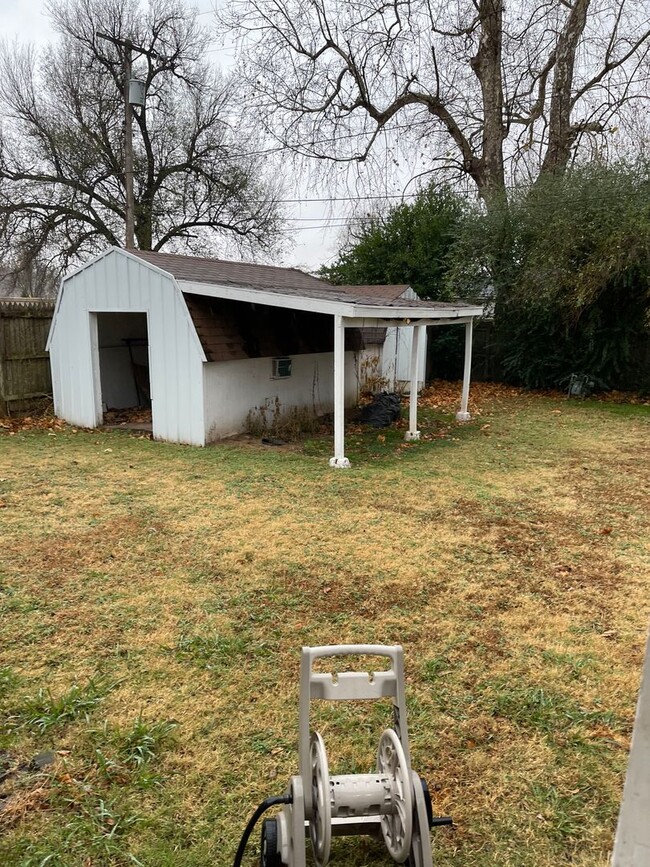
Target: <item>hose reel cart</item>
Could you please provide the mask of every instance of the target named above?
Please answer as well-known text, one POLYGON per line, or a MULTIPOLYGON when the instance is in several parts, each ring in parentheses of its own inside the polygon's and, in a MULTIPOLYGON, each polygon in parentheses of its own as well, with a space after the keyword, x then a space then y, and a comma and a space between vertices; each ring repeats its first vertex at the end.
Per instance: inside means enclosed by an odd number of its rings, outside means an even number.
POLYGON ((283 803, 283 808, 277 817, 266 819, 262 825, 261 867, 306 867, 305 838, 310 837, 316 867, 327 867, 333 836, 372 835, 383 839, 390 855, 396 863, 408 863, 409 867, 432 867, 430 827, 453 823, 450 817, 433 817, 431 802, 426 782, 411 767, 406 711, 403 654, 402 646, 366 645, 333 645, 319 647, 303 647, 301 660, 299 714, 299 774, 292 777, 285 795, 264 802, 253 817, 240 844, 239 858, 256 818, 272 804, 283 803), (312 700, 372 700, 391 697, 393 705, 393 725, 381 734, 377 751, 376 772, 368 774, 330 775, 326 750, 321 734, 310 731, 310 704, 312 700), (314 660, 325 657, 341 657, 351 655, 381 656, 390 659, 391 667, 369 675, 367 671, 332 674, 314 671, 314 660))

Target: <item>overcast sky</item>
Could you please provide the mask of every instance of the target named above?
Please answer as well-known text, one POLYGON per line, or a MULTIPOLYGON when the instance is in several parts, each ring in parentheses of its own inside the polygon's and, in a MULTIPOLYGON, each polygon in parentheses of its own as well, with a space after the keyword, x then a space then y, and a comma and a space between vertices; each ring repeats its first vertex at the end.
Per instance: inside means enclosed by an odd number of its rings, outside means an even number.
MULTIPOLYGON (((294 245, 277 264, 315 269, 334 258, 337 251, 342 219, 351 207, 349 203, 337 202, 332 205, 321 202, 307 202, 287 205, 294 241, 294 245), (323 230, 322 225, 330 226, 323 230)), ((46 14, 44 0, 0 0, 0 34, 8 41, 32 42, 38 47, 56 38, 46 14)), ((287 198, 296 199, 323 197, 323 191, 308 190, 306 182, 299 179, 293 189, 287 187, 287 198)), ((212 19, 211 10, 214 4, 211 0, 195 0, 191 5, 198 9, 204 23, 209 27, 212 19)), ((227 65, 232 53, 223 50, 216 41, 210 53, 214 62, 227 65)), ((338 195, 346 195, 340 191, 338 195)))

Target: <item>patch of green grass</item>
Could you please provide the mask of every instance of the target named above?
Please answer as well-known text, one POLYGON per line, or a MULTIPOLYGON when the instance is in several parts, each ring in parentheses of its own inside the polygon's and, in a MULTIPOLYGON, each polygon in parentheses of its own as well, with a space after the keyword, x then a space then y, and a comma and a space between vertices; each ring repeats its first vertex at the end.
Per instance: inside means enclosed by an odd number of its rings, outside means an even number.
POLYGON ((230 636, 216 633, 211 634, 182 635, 178 638, 174 650, 177 659, 181 661, 189 661, 208 671, 218 672, 229 666, 235 659, 243 660, 250 657, 260 657, 268 655, 268 649, 264 642, 256 642, 247 634, 234 635, 230 636))
POLYGON ((603 725, 613 729, 619 729, 621 725, 615 714, 610 711, 599 708, 593 709, 580 706, 567 695, 552 689, 536 686, 523 686, 517 683, 488 683, 481 684, 482 691, 491 693, 486 702, 491 713, 524 727, 536 729, 550 735, 574 726, 603 725))
POLYGON ((119 797, 104 797, 96 795, 73 796, 54 793, 50 802, 55 808, 58 800, 70 817, 56 829, 48 828, 45 839, 37 840, 23 839, 22 844, 6 852, 7 863, 20 867, 81 867, 90 863, 115 867, 144 866, 130 850, 127 839, 142 822, 142 817, 130 811, 129 804, 119 797))
POLYGON ((132 785, 140 790, 160 785, 162 777, 158 771, 161 755, 177 744, 176 731, 177 725, 176 721, 162 720, 154 721, 146 720, 141 713, 129 727, 121 727, 105 721, 101 727, 89 730, 87 734, 90 744, 86 760, 89 766, 88 774, 95 776, 109 784, 132 785))
POLYGON ((75 804, 80 814, 66 825, 66 844, 72 848, 83 849, 97 858, 105 861, 122 860, 127 863, 141 864, 127 849, 123 838, 143 820, 131 811, 128 805, 119 797, 110 798, 96 797, 83 800, 75 804))
POLYGON ((163 721, 149 722, 140 715, 134 722, 130 729, 123 731, 117 730, 115 738, 118 745, 118 754, 123 762, 128 766, 137 768, 155 759, 162 749, 174 743, 177 723, 173 721, 163 721))
POLYGON ((569 674, 572 679, 577 679, 595 668, 595 661, 592 655, 586 654, 579 654, 564 652, 559 652, 546 649, 541 652, 542 659, 547 662, 563 667, 569 674))
POLYGON ((2 667, 0 670, 0 750, 7 750, 11 745, 15 735, 14 726, 14 721, 8 711, 13 701, 15 690, 20 682, 18 675, 9 667, 2 667))
POLYGON ((595 412, 609 413, 616 416, 631 418, 637 418, 645 420, 648 418, 648 404, 623 402, 617 403, 610 401, 604 401, 586 400, 580 403, 573 404, 574 407, 582 407, 588 416, 595 412))
POLYGON ((92 713, 104 700, 109 690, 115 686, 101 677, 95 677, 82 686, 74 683, 67 692, 55 696, 49 688, 41 688, 35 696, 27 700, 19 710, 17 715, 24 725, 33 730, 43 733, 54 727, 59 727, 75 720, 82 719, 88 722, 92 713))
POLYGON ((9 667, 2 667, 0 670, 0 702, 11 696, 20 680, 17 674, 9 667))
POLYGON ((579 781, 571 788, 549 782, 534 782, 530 784, 531 806, 543 827, 544 834, 559 845, 558 852, 564 852, 579 847, 586 827, 602 825, 609 826, 614 818, 615 812, 590 784, 579 781))

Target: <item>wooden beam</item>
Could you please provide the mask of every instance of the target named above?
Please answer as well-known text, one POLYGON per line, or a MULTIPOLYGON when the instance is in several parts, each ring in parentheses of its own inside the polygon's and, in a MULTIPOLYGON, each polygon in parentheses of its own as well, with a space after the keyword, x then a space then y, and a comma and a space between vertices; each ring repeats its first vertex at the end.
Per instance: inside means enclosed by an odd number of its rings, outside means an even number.
POLYGON ((444 326, 451 325, 466 324, 470 321, 472 317, 468 317, 449 319, 440 319, 436 318, 420 317, 412 319, 396 319, 381 317, 349 317, 345 316, 345 326, 358 328, 371 327, 388 327, 399 328, 423 326, 444 326))

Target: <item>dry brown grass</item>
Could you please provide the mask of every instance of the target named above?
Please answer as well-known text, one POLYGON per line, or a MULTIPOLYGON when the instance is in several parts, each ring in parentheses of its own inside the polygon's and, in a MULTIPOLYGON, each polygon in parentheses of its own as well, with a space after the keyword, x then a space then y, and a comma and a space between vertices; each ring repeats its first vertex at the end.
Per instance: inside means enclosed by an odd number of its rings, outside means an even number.
MULTIPOLYGON (((353 431, 350 474, 327 470, 328 445, 307 443, 304 453, 230 444, 202 450, 150 442, 121 434, 15 427, 0 439, 0 608, 3 626, 0 666, 9 671, 3 704, 10 724, 0 748, 25 759, 45 746, 68 751, 66 770, 78 784, 74 800, 59 777, 48 784, 47 810, 26 805, 0 843, 8 864, 33 865, 54 852, 52 864, 122 864, 133 854, 147 865, 229 865, 246 816, 264 796, 281 791, 296 766, 297 677, 300 645, 347 642, 400 642, 405 645, 414 765, 435 787, 436 810, 454 815, 455 829, 435 832, 437 865, 605 865, 620 796, 650 606, 648 534, 649 413, 643 406, 569 402, 559 395, 539 396, 488 386, 474 390, 475 423, 458 427, 449 414, 456 406, 458 386, 425 395, 431 441, 403 449, 397 439, 353 431), (119 737, 140 714, 147 721, 177 721, 176 745, 164 747, 151 767, 152 785, 130 771, 104 769, 96 751, 116 761, 119 737), (99 672, 110 686, 97 708, 40 733, 25 710, 40 688, 49 688, 55 699, 99 672), (126 830, 106 843, 111 820, 126 830)), ((382 716, 373 710, 366 724, 357 709, 335 706, 318 716, 330 752, 348 767, 367 768, 382 716)), ((388 864, 379 845, 355 841, 339 849, 338 863, 354 867, 388 864)))

